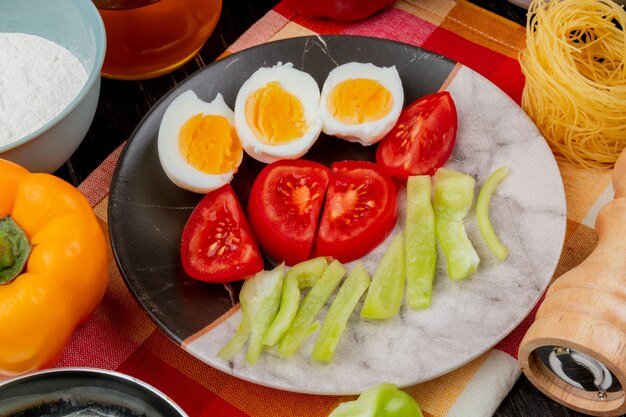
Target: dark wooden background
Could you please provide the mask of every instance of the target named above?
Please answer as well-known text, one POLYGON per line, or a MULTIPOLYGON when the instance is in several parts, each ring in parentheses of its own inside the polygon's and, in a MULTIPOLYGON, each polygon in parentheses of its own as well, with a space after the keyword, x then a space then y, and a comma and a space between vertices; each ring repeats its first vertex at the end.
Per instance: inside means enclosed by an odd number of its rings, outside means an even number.
MULTIPOLYGON (((55 174, 76 185, 80 183, 114 150, 127 139, 145 114, 159 99, 179 82, 213 61, 248 28, 265 14, 279 0, 224 0, 221 17, 215 31, 197 56, 181 68, 167 75, 144 81, 119 81, 103 79, 97 112, 87 136, 78 149, 63 167, 58 170, 55 174)), ((531 385, 523 375, 495 413, 495 417, 571 417, 584 415, 567 409, 549 399, 531 385)), ((471 2, 523 25, 526 21, 526 11, 503 0, 476 0, 471 2)))

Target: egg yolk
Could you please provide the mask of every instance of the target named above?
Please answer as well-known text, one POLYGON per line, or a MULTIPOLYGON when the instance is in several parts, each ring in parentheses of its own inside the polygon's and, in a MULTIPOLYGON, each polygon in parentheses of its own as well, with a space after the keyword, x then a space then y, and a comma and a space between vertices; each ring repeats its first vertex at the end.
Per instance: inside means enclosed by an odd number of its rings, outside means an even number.
POLYGON ((285 143, 300 137, 307 131, 308 125, 304 116, 304 109, 299 99, 282 88, 278 81, 272 81, 262 88, 258 89, 247 98, 245 106, 245 114, 246 120, 254 134, 261 142, 272 145, 285 143))
POLYGON ((390 112, 393 104, 393 98, 389 90, 378 82, 374 80, 362 78, 350 79, 337 84, 331 92, 327 101, 327 107, 330 114, 336 119, 345 124, 352 125, 375 121, 381 119, 390 112))
POLYGON ((206 115, 199 113, 188 120, 181 129, 179 135, 179 147, 184 158, 190 165, 199 170, 208 174, 222 174, 235 170, 241 161, 243 149, 235 130, 224 116, 206 115))

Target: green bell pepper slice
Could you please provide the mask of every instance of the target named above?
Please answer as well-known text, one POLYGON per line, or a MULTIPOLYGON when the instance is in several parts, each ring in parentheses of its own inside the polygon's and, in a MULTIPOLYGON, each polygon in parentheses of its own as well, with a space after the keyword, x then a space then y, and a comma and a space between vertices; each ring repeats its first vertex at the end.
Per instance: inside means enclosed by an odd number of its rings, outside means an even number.
POLYGON ((246 359, 250 364, 254 364, 260 355, 264 346, 262 342, 264 335, 276 316, 279 307, 284 276, 284 263, 270 271, 260 271, 255 276, 244 281, 239 295, 242 312, 242 320, 233 337, 226 346, 221 349, 217 356, 230 361, 242 348, 244 344, 248 341, 248 347, 246 355, 246 359))
POLYGON ((283 284, 282 292, 279 310, 275 318, 263 339, 263 345, 272 346, 280 341, 288 329, 296 315, 300 301, 300 290, 308 287, 312 287, 319 279, 328 266, 328 260, 324 257, 319 257, 296 264, 287 271, 283 284))
POLYGON ((433 205, 435 216, 435 224, 436 236, 446 257, 447 268, 449 277, 453 280, 463 280, 478 269, 479 257, 467 235, 463 221, 471 208, 474 196, 475 179, 469 175, 445 168, 440 168, 436 171, 433 201, 433 205))
POLYGON ((508 255, 508 249, 499 239, 491 223, 489 215, 489 206, 492 195, 496 188, 503 179, 507 177, 509 171, 506 166, 502 166, 492 173, 487 179, 481 188, 477 199, 476 210, 477 219, 480 231, 483 238, 494 255, 501 261, 505 260, 508 255))
POLYGON ((316 330, 320 325, 316 318, 335 290, 338 286, 346 271, 342 264, 336 260, 329 265, 316 283, 309 291, 302 302, 289 328, 278 345, 278 353, 284 357, 291 357, 297 350, 302 342, 316 330))
POLYGON ((431 201, 432 187, 430 176, 410 176, 407 181, 407 198, 406 211, 405 234, 406 275, 407 285, 407 304, 410 308, 419 309, 429 307, 432 301, 432 292, 437 260, 435 225, 435 216, 431 201))
POLYGON ((424 417, 416 400, 407 393, 399 389, 395 385, 388 383, 382 383, 365 391, 354 401, 341 403, 328 417, 424 417))
POLYGON ((360 314, 362 318, 371 319, 387 319, 396 315, 399 311, 403 300, 405 281, 405 263, 404 242, 402 233, 398 233, 383 256, 374 274, 369 288, 360 314))
POLYGON ((368 273, 364 266, 359 262, 348 276, 340 288, 329 309, 320 331, 312 352, 312 358, 318 361, 324 362, 328 362, 332 361, 336 348, 345 329, 348 321, 359 300, 370 284, 370 278, 368 273))

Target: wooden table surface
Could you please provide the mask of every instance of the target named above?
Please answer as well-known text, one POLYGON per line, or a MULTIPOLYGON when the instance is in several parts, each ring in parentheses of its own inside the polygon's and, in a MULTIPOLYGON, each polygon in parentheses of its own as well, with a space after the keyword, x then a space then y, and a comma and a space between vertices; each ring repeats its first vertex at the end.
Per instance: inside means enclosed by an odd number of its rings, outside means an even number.
MULTIPOLYGON (((260 19, 278 0, 224 0, 222 12, 219 22, 213 34, 196 57, 181 68, 167 75, 144 81, 117 81, 103 78, 97 112, 87 136, 73 156, 55 174, 76 185, 83 181, 107 156, 129 137, 147 111, 169 90, 199 69, 211 63, 252 24, 260 19)), ((531 385, 523 375, 493 416, 500 417, 571 417, 584 415, 563 407, 549 399, 531 385)), ((526 20, 526 11, 503 0, 473 0, 472 2, 509 19, 524 25, 526 20)))

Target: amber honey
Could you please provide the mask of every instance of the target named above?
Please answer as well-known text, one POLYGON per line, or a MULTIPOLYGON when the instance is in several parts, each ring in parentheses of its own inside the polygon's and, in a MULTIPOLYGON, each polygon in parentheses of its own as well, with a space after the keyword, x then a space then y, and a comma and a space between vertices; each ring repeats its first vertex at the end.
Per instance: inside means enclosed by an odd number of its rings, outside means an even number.
POLYGON ((131 80, 151 78, 167 73, 183 65, 199 51, 212 32, 219 18, 222 0, 161 0, 151 4, 139 7, 115 9, 99 9, 105 26, 107 37, 107 49, 101 75, 111 78, 131 80))

